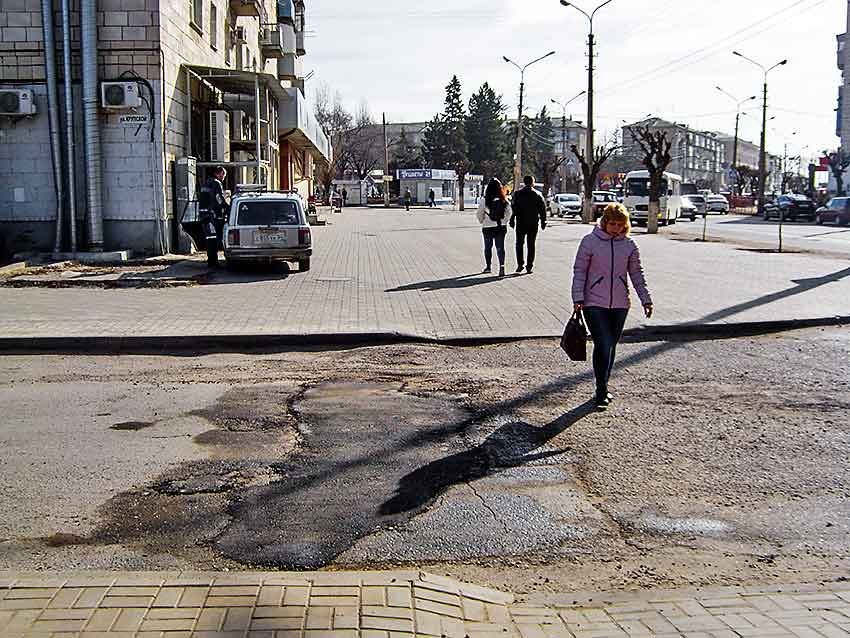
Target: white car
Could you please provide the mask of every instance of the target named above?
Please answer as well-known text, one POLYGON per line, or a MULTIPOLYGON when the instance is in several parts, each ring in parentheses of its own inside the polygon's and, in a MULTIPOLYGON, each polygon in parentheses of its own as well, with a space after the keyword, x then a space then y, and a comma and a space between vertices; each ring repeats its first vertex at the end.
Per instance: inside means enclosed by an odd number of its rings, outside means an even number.
POLYGON ((568 216, 580 216, 582 212, 582 201, 579 195, 573 194, 556 194, 553 199, 556 214, 560 217, 568 216))
POLYGON ((229 267, 248 262, 297 261, 300 271, 309 271, 312 252, 312 235, 300 196, 293 192, 256 191, 239 193, 233 197, 230 212, 223 231, 224 254, 229 267))
POLYGON ((730 208, 728 200, 722 195, 711 195, 707 197, 706 212, 717 212, 722 214, 726 214, 729 212, 730 208))

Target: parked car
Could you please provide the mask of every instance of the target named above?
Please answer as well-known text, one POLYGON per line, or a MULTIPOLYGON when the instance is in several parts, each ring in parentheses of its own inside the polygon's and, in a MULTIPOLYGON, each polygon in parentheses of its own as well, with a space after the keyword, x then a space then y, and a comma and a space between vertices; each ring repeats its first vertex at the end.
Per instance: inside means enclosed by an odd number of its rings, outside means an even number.
POLYGON ((594 191, 592 194, 593 204, 594 220, 601 218, 604 210, 610 203, 617 203, 617 198, 616 193, 607 191, 594 191))
POLYGON ((224 227, 224 251, 228 267, 233 267, 248 262, 297 261, 300 271, 309 271, 312 252, 312 235, 300 196, 293 192, 279 192, 260 191, 236 194, 232 200, 230 212, 224 227))
POLYGON ((582 211, 582 201, 580 196, 575 194, 556 194, 553 199, 554 203, 554 212, 558 217, 571 216, 580 216, 582 211))
POLYGON ((804 218, 810 221, 814 221, 816 216, 815 203, 802 194, 781 194, 774 201, 770 201, 765 204, 762 217, 766 220, 775 217, 781 220, 788 220, 795 221, 799 218, 804 218))
POLYGON ((716 212, 723 214, 729 213, 730 208, 728 200, 722 195, 711 195, 707 197, 706 211, 707 213, 716 212))
POLYGON ((682 198, 679 215, 680 218, 688 218, 690 221, 694 221, 699 213, 697 206, 686 196, 682 198))
POLYGON ((817 210, 815 220, 817 224, 822 224, 828 222, 834 222, 843 225, 850 224, 850 197, 833 197, 822 207, 817 210))
POLYGON ((698 215, 705 217, 707 213, 707 205, 705 197, 702 195, 696 194, 692 194, 681 197, 683 201, 689 201, 692 205, 696 207, 698 215))

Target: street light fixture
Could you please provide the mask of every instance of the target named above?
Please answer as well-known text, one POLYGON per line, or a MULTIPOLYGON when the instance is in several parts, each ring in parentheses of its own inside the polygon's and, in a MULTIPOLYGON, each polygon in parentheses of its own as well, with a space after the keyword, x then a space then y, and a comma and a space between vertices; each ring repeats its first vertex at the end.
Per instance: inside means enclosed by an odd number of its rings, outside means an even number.
MULTIPOLYGON (((585 159, 589 166, 593 164, 594 156, 594 135, 593 102, 594 41, 593 20, 597 12, 614 0, 607 0, 599 5, 589 14, 574 4, 565 0, 560 0, 561 6, 573 8, 585 16, 589 22, 588 45, 588 88, 587 129, 585 159)), ((589 224, 592 220, 592 189, 585 188, 583 214, 583 222, 589 224)))
POLYGON ((564 102, 561 102, 553 98, 549 100, 555 104, 560 106, 562 110, 562 120, 561 125, 562 133, 561 150, 562 154, 561 167, 561 193, 565 190, 567 166, 566 159, 567 154, 566 143, 566 107, 572 102, 586 94, 584 90, 572 98, 564 102))
POLYGON ((767 79, 769 72, 788 63, 788 59, 784 59, 770 67, 766 67, 762 64, 744 55, 737 51, 733 51, 733 55, 737 56, 755 65, 761 69, 764 75, 763 92, 763 100, 762 111, 763 119, 761 137, 761 146, 759 162, 759 181, 758 208, 759 212, 763 212, 765 203, 765 187, 767 163, 766 160, 766 140, 767 118, 767 79))
POLYGON ((514 173, 514 191, 519 190, 522 179, 522 166, 523 112, 524 78, 525 70, 532 65, 555 54, 555 50, 550 52, 522 66, 505 56, 502 57, 504 61, 513 65, 519 70, 521 75, 519 101, 516 142, 514 173))
POLYGON ((741 114, 741 106, 750 101, 758 99, 755 95, 739 101, 739 99, 719 86, 716 86, 717 90, 734 101, 736 104, 736 114, 735 129, 733 147, 733 155, 731 163, 731 167, 735 174, 736 187, 738 180, 737 172, 738 156, 739 128, 739 122, 741 114))

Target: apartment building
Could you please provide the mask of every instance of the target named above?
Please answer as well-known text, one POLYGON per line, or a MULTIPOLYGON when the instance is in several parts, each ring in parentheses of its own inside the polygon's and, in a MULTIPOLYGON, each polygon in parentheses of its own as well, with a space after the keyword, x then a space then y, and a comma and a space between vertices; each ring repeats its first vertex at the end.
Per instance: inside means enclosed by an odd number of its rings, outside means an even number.
POLYGON ((726 148, 716 133, 696 130, 684 124, 667 121, 660 118, 651 118, 622 127, 623 155, 639 157, 640 152, 630 133, 630 129, 645 126, 653 130, 660 130, 667 133, 667 139, 672 142, 671 152, 673 159, 668 170, 681 176, 685 182, 692 183, 701 188, 709 188, 717 192, 725 183, 724 166, 727 161, 726 148))
POLYGON ((0 233, 11 250, 131 251, 154 255, 188 248, 188 239, 180 228, 181 217, 196 212, 197 188, 215 164, 228 168, 227 189, 242 182, 312 193, 315 164, 328 161, 332 150, 304 97, 305 3, 299 0, 0 0, 0 233))

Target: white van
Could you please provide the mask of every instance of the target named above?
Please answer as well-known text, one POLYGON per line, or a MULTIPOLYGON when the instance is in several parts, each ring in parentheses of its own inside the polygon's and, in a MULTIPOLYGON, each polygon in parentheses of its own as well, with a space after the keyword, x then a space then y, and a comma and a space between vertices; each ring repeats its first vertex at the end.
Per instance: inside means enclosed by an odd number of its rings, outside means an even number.
MULTIPOLYGON (((645 170, 630 171, 626 176, 625 183, 624 203, 633 221, 643 224, 647 223, 649 202, 649 171, 645 170)), ((674 224, 679 215, 682 202, 681 188, 682 182, 681 176, 672 173, 664 172, 662 180, 660 202, 659 221, 660 225, 674 224)))

